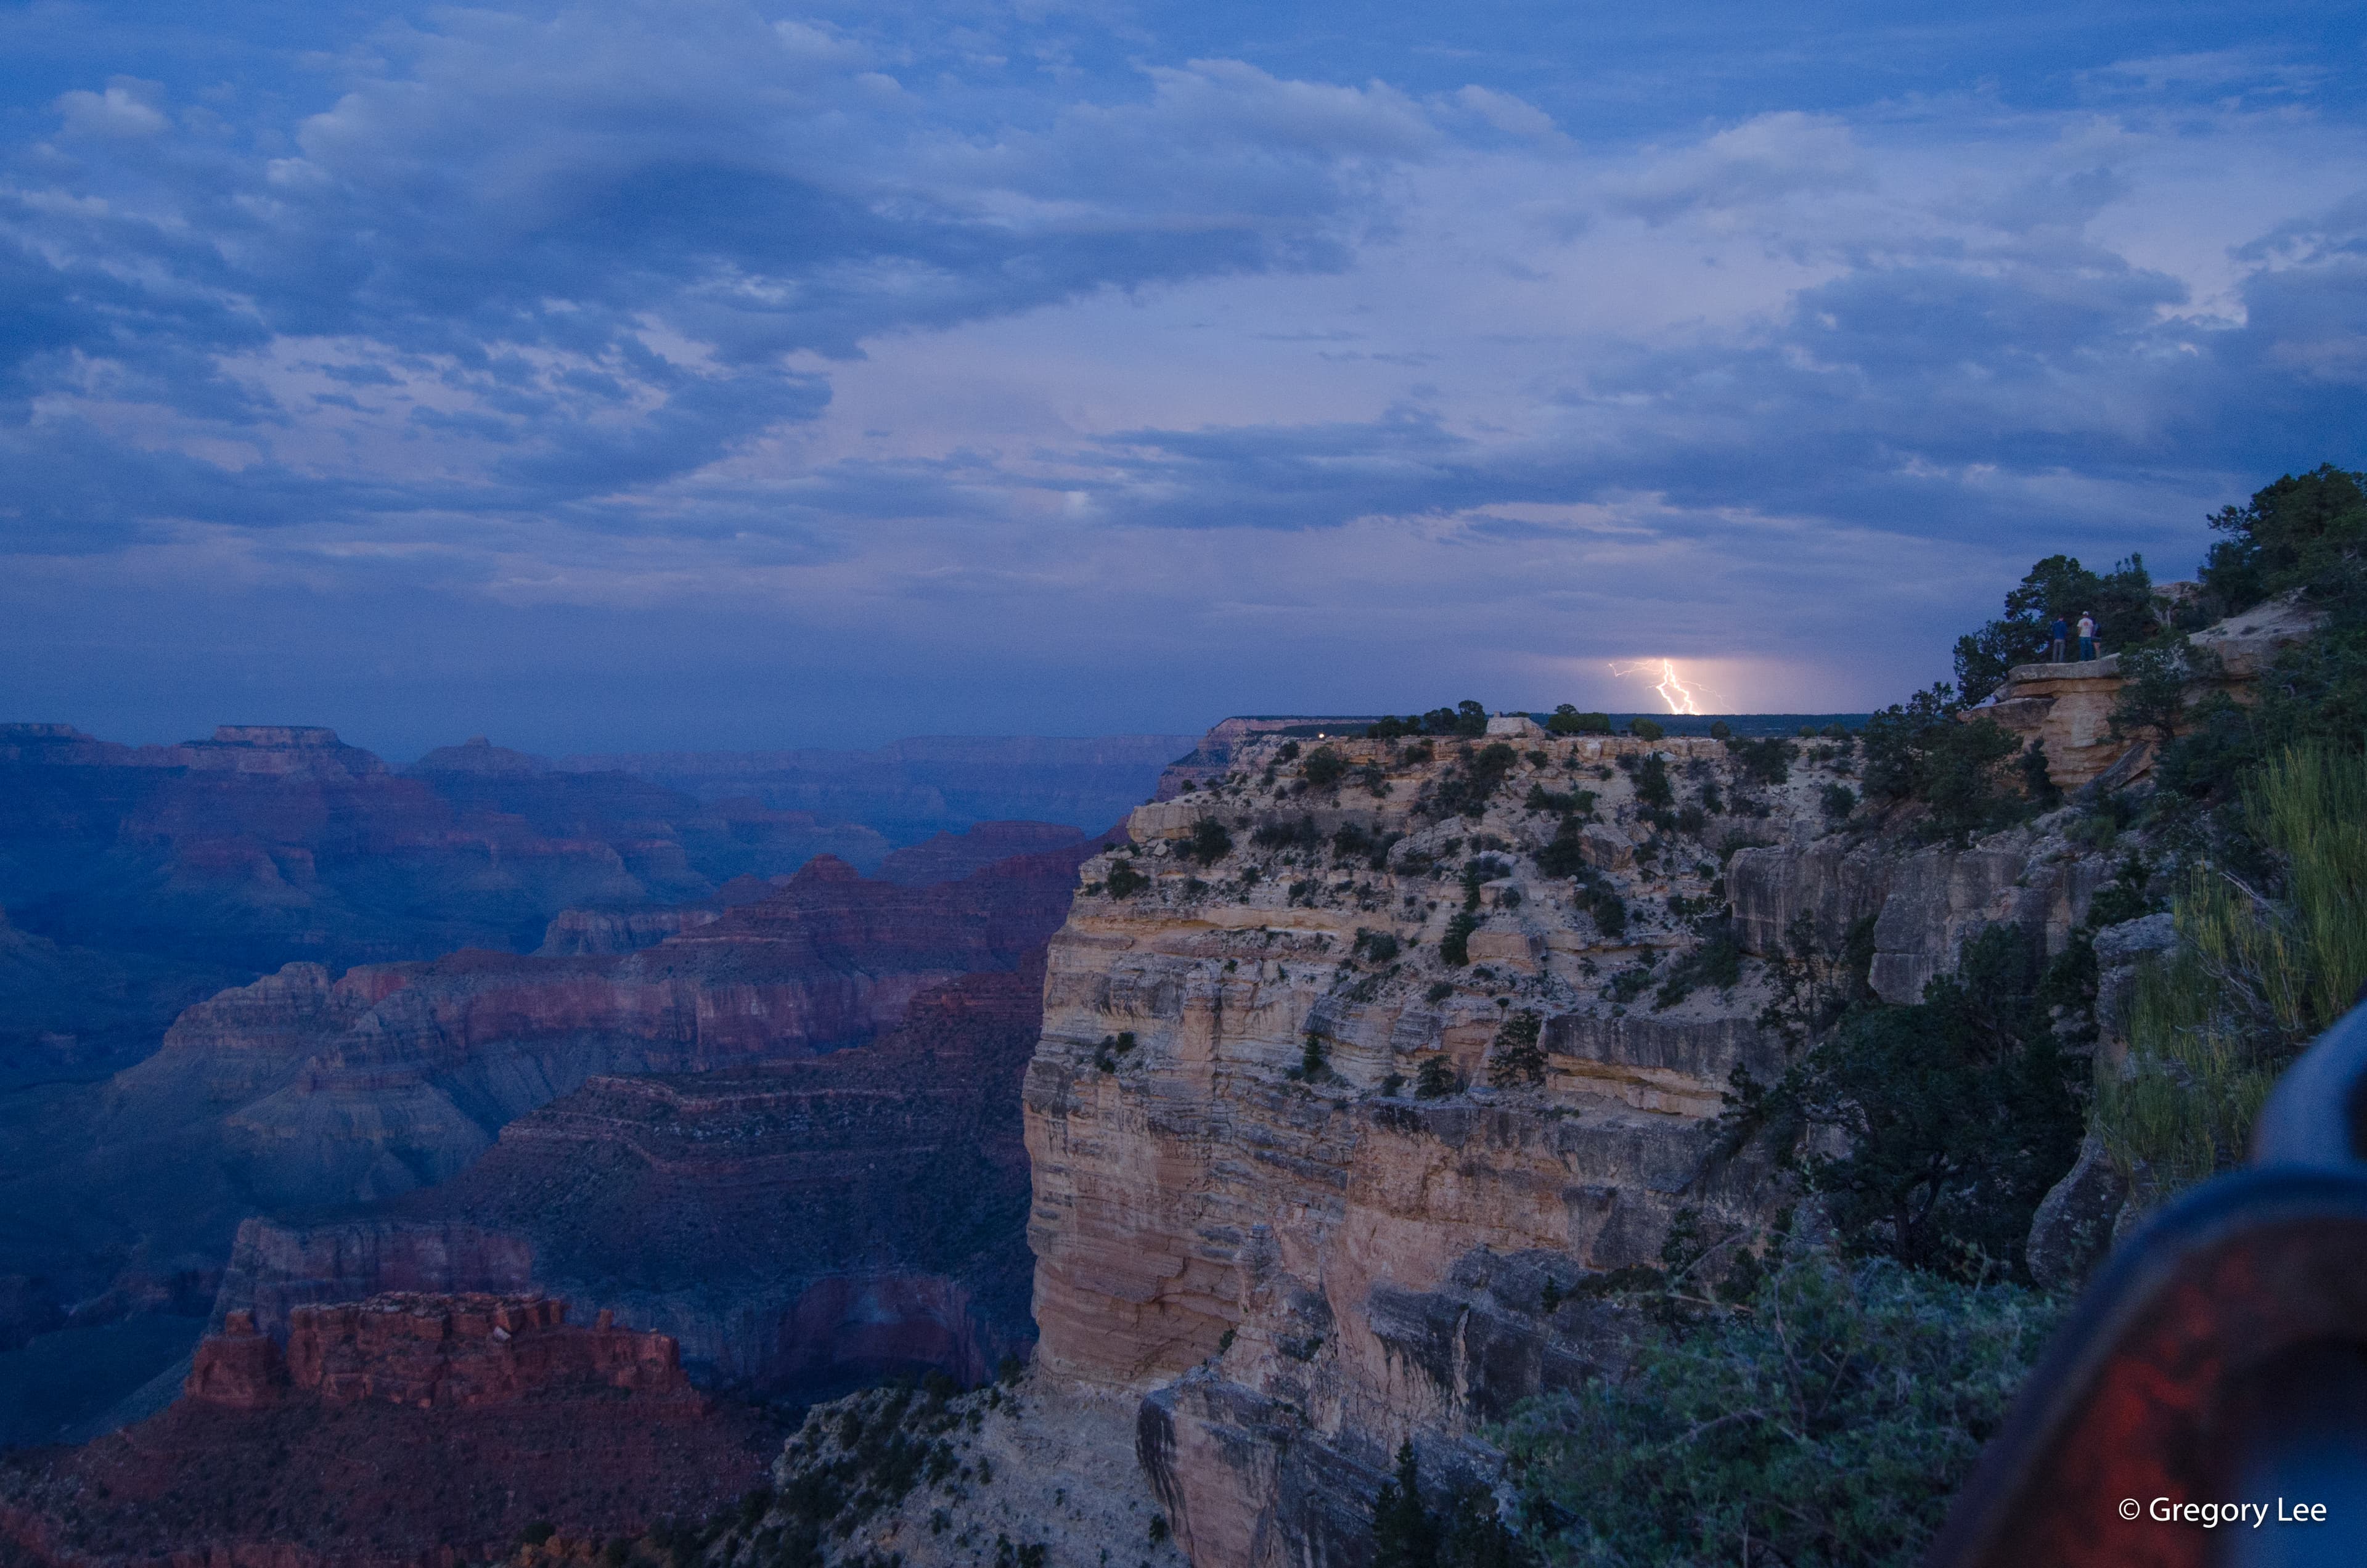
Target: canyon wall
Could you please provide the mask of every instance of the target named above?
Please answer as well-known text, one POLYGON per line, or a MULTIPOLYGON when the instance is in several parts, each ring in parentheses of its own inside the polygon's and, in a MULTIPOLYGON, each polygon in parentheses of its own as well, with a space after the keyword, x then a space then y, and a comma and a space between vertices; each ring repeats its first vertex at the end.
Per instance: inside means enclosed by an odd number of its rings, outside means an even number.
POLYGON ((1019 1084, 1038 1033, 1041 964, 973 975, 921 994, 898 1026, 869 1044, 810 1060, 687 1075, 600 1077, 504 1127, 495 1145, 457 1179, 364 1213, 311 1224, 255 1219, 242 1226, 216 1309, 217 1323, 242 1313, 269 1337, 289 1337, 300 1311, 389 1291, 545 1291, 671 1335, 703 1374, 730 1386, 803 1398, 825 1397, 883 1378, 939 1371, 975 1383, 1032 1342, 1025 1230, 1029 1184, 1018 1114, 1019 1084))
POLYGON ((52 1568, 153 1564, 184 1568, 442 1568, 505 1556, 526 1527, 540 1521, 581 1538, 636 1533, 667 1513, 698 1517, 755 1483, 780 1436, 765 1416, 712 1402, 690 1385, 670 1337, 619 1326, 605 1313, 592 1325, 568 1323, 568 1303, 539 1295, 399 1294, 295 1310, 284 1347, 239 1312, 198 1346, 183 1398, 149 1421, 77 1450, 24 1451, 0 1461, 0 1555, 52 1568))
POLYGON ((1902 849, 1823 808, 1845 750, 1807 746, 1783 784, 1753 784, 1718 741, 1546 739, 1531 727, 1492 754, 1485 743, 1335 742, 1319 780, 1301 750, 1251 733, 1225 738, 1225 773, 1132 816, 1133 852, 1097 856, 1048 961, 1043 1038, 1025 1078, 1040 1376, 1139 1396, 1138 1454, 1194 1562, 1205 1566, 1363 1562, 1374 1493, 1407 1438, 1433 1479, 1489 1475, 1483 1429, 1522 1398, 1621 1361, 1626 1329, 1582 1284, 1657 1257, 1680 1215, 1708 1241, 1761 1221, 1787 1193, 1754 1155, 1716 1158, 1713 1125, 1733 1071, 1780 1072, 1782 1043, 1760 1018, 1775 993, 1769 966, 1803 919, 1828 957, 1869 920, 1882 994, 1910 1001, 1986 923, 2005 919, 2059 947, 2104 872, 2066 839, 2034 828, 1965 851, 1902 849), (1682 980, 1729 899, 1743 957, 1716 979, 1682 980), (1637 797, 1654 755, 1672 786, 1658 804, 1637 797))

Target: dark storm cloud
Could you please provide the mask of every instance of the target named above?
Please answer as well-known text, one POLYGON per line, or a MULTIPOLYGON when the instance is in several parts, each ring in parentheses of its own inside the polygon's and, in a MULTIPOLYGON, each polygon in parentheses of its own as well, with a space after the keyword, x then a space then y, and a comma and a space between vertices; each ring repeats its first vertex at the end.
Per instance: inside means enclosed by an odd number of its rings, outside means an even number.
POLYGON ((2207 511, 2289 467, 2367 460, 2367 137, 2333 6, 2201 7, 2163 28, 1996 3, 1924 23, 1843 3, 1792 17, 1720 0, 1691 17, 1562 7, 1391 12, 1178 5, 768 8, 719 0, 350 13, 250 1, 130 22, 62 2, 0 17, 10 116, 0 119, 0 530, 20 647, 96 620, 121 648, 165 636, 141 594, 311 595, 288 627, 414 626, 428 642, 509 616, 600 661, 623 620, 728 601, 739 641, 828 648, 874 690, 924 689, 948 662, 1031 671, 1033 714, 1108 689, 1173 692, 1177 709, 1078 723, 1187 723, 1207 705, 1274 705, 1254 683, 1282 667, 1381 679, 1402 650, 1359 639, 1387 621, 1522 670, 1648 646, 1808 666, 1836 641, 1829 604, 1881 600, 1904 658, 1926 660, 2035 552, 2146 550, 2182 570, 2207 511))

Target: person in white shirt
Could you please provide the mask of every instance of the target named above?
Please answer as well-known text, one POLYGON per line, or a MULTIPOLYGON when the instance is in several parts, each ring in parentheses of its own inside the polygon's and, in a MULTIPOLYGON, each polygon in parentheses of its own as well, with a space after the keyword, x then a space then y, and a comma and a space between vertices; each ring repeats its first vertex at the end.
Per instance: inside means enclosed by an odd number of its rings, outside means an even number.
POLYGON ((2077 625, 2078 658, 2082 662, 2097 658, 2097 646, 2095 640, 2096 624, 2090 612, 2083 612, 2077 625))

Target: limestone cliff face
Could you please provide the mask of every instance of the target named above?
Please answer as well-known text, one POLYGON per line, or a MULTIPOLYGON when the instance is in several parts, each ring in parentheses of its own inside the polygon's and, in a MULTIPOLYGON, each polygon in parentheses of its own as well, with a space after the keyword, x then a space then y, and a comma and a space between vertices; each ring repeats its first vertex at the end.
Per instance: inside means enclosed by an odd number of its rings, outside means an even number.
POLYGON ((1361 1562, 1374 1493, 1400 1438, 1414 1438, 1431 1474, 1486 1470, 1479 1429, 1538 1389, 1566 1384, 1622 1356, 1619 1318, 1582 1301, 1543 1308, 1590 1275, 1654 1259, 1682 1209, 1712 1235, 1762 1217, 1783 1193, 1755 1156, 1712 1160, 1712 1125, 1735 1067, 1779 1072, 1781 1043, 1755 1021, 1772 993, 1765 961, 1803 915, 1828 953, 1870 919, 1885 994, 1910 1000, 1983 921, 2018 919, 2059 940, 2101 874, 2060 840, 2031 833, 1965 852, 1903 853, 1862 830, 1838 830, 1818 806, 1829 772, 1803 761, 1782 786, 1750 784, 1717 741, 1525 740, 1493 789, 1478 788, 1485 742, 1443 744, 1432 758, 1400 743, 1331 742, 1345 767, 1328 787, 1255 736, 1233 739, 1227 783, 1137 810, 1130 829, 1140 853, 1099 856, 1049 953, 1043 1037, 1025 1079, 1040 1368, 1048 1378, 1140 1394, 1139 1455, 1195 1563, 1361 1562), (1730 901, 1748 959, 1716 981, 1663 988, 1705 938, 1694 917, 1730 901), (1637 800, 1654 752, 1673 784, 1673 800, 1637 800), (1211 818, 1232 847, 1205 863, 1186 856, 1211 818), (1529 1072, 1516 1071, 1525 1021, 1541 1023, 1529 1072))

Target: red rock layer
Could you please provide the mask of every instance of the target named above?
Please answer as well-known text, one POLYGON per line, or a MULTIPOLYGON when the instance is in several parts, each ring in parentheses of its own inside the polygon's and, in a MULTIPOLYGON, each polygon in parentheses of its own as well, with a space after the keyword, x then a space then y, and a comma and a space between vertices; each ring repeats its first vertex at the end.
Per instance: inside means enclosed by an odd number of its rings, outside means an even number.
POLYGON ((545 1520, 575 1538, 638 1532, 660 1517, 702 1514, 760 1480, 780 1435, 758 1412, 714 1404, 690 1388, 666 1336, 565 1323, 563 1304, 541 1298, 413 1295, 298 1309, 286 1356, 242 1314, 200 1348, 186 1397, 156 1417, 77 1450, 20 1453, 0 1465, 0 1559, 69 1568, 139 1563, 153 1568, 442 1568, 500 1557, 527 1524, 545 1520))
POLYGON ((222 1334, 209 1337, 198 1348, 184 1391, 190 1398, 232 1409, 259 1409, 285 1399, 312 1399, 332 1406, 375 1401, 426 1410, 510 1404, 538 1396, 621 1389, 641 1404, 704 1408, 704 1398, 690 1385, 671 1337, 617 1327, 606 1311, 592 1328, 566 1324, 567 1303, 546 1297, 391 1293, 358 1302, 300 1307, 289 1315, 285 1353, 244 1311, 229 1313, 222 1334))

